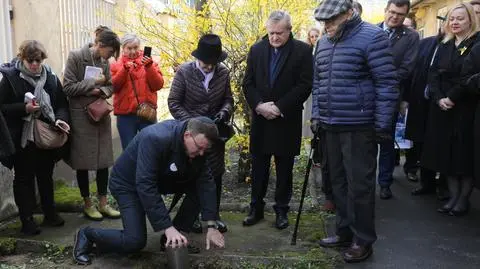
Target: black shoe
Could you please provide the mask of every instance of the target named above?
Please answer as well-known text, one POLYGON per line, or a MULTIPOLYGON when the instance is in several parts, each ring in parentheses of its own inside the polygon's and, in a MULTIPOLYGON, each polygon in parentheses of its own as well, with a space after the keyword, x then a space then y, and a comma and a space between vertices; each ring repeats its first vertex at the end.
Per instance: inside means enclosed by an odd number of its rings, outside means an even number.
POLYGON ((225 233, 229 230, 228 229, 226 225, 223 221, 219 220, 217 220, 216 223, 217 228, 219 232, 224 233, 225 233))
POLYGON ((348 263, 362 262, 363 261, 370 257, 373 252, 371 245, 365 246, 361 246, 354 243, 342 254, 344 261, 348 263))
POLYGON ((197 218, 192 226, 191 231, 194 233, 201 234, 202 232, 202 224, 198 218, 197 218))
POLYGON ((380 192, 380 198, 384 200, 388 200, 388 199, 392 198, 392 193, 390 189, 390 187, 381 187, 380 192))
POLYGON ((57 227, 63 226, 65 224, 65 220, 59 215, 56 213, 50 216, 45 215, 43 222, 42 221, 42 226, 46 226, 57 227))
POLYGON ((277 229, 282 230, 288 227, 289 226, 288 217, 286 212, 278 212, 276 215, 276 219, 275 226, 277 229))
POLYGON ((21 218, 22 225, 21 232, 25 234, 30 236, 37 235, 41 233, 41 231, 38 226, 35 222, 32 216, 27 218, 21 218))
POLYGON ((434 194, 435 192, 435 188, 422 186, 413 190, 411 193, 414 196, 418 196, 430 194, 434 194))
POLYGON ((81 229, 79 229, 75 235, 74 240, 73 254, 73 258, 76 263, 80 265, 89 265, 91 262, 91 258, 90 260, 89 254, 92 250, 93 243, 87 238, 85 232, 85 228, 81 229))
POLYGON ((263 207, 259 208, 252 207, 250 210, 249 214, 243 221, 243 226, 250 226, 254 225, 264 218, 264 209, 263 207))
POLYGON ((414 182, 418 182, 418 177, 416 173, 415 173, 410 172, 406 173, 406 176, 408 180, 414 182))
POLYGON ((321 239, 318 243, 320 246, 328 248, 348 247, 352 244, 352 237, 350 236, 348 237, 335 235, 335 236, 328 237, 321 239))
POLYGON ((436 192, 437 196, 437 200, 442 201, 446 201, 450 198, 450 194, 449 194, 448 190, 443 189, 439 188, 438 189, 436 192))

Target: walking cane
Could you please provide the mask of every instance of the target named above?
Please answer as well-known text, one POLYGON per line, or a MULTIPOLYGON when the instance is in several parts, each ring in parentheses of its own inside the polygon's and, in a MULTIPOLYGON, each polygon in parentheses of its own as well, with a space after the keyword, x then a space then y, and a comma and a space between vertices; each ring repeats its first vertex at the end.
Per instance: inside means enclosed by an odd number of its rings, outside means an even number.
MULTIPOLYGON (((297 234, 298 230, 301 213, 308 183, 308 180, 311 168, 313 161, 314 146, 312 146, 310 150, 309 156, 306 169, 305 177, 303 185, 300 203, 298 211, 295 225, 291 240, 291 245, 296 245, 297 234)), ((317 142, 320 130, 316 129, 318 130, 314 133, 314 135, 313 139, 314 143, 319 143, 317 142)))

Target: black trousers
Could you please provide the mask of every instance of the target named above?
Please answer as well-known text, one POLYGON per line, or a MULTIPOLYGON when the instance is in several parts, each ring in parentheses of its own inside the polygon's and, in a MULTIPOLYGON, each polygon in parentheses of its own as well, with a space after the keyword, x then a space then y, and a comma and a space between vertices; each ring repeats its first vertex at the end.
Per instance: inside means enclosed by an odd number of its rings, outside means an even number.
POLYGON ((222 185, 222 176, 216 176, 218 177, 214 177, 214 179, 216 184, 216 188, 217 206, 217 220, 220 220, 220 205, 221 201, 222 185))
MULTIPOLYGON (((281 211, 286 213, 289 209, 289 204, 292 194, 292 182, 293 174, 294 156, 280 156, 274 155, 274 158, 276 170, 276 176, 275 203, 274 208, 276 212, 281 211)), ((264 200, 268 187, 270 164, 272 154, 252 154, 252 182, 251 203, 251 207, 263 207, 265 203, 264 200)))
POLYGON ((406 160, 403 167, 405 173, 414 173, 414 174, 418 171, 421 154, 423 146, 423 143, 415 142, 414 141, 413 147, 409 149, 406 150, 405 153, 406 160))
MULTIPOLYGON (((106 253, 110 252, 123 253, 130 253, 139 251, 145 247, 147 240, 146 214, 137 192, 133 191, 119 191, 111 190, 114 197, 117 201, 122 218, 123 230, 105 229, 101 229, 86 227, 86 234, 87 238, 92 241, 100 252, 106 253)), ((187 233, 189 232, 195 220, 199 213, 199 198, 194 187, 184 191, 186 195, 173 221, 173 226, 178 230, 187 233)))
POLYGON ((54 151, 38 149, 33 143, 29 143, 26 148, 18 150, 14 157, 14 180, 13 185, 15 202, 18 208, 21 220, 31 217, 36 207, 35 186, 35 178, 36 178, 41 201, 42 211, 46 217, 51 217, 55 212, 54 194, 53 185, 53 178, 52 178, 55 161, 54 160, 54 151))
POLYGON ((356 243, 360 245, 370 245, 375 242, 377 238, 375 230, 375 190, 376 164, 377 145, 375 141, 375 134, 374 130, 359 130, 361 131, 341 132, 326 131, 327 154, 330 176, 333 192, 334 202, 336 206, 336 221, 337 235, 344 236, 353 236, 356 243))
MULTIPOLYGON (((96 176, 97 192, 99 196, 103 196, 107 195, 108 181, 108 172, 109 174, 108 168, 103 168, 105 169, 100 169, 96 171, 96 176)), ((77 177, 77 181, 80 191, 82 197, 85 198, 90 197, 89 186, 89 181, 88 170, 78 170, 76 171, 77 177)))

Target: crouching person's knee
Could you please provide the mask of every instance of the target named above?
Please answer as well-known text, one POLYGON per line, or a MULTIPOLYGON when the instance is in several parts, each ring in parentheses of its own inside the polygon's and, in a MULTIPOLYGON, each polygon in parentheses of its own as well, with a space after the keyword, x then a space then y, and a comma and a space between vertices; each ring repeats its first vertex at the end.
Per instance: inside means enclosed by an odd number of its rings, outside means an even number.
POLYGON ((130 238, 125 238, 124 245, 124 252, 129 253, 137 252, 143 249, 146 245, 146 238, 144 237, 128 237, 130 238))

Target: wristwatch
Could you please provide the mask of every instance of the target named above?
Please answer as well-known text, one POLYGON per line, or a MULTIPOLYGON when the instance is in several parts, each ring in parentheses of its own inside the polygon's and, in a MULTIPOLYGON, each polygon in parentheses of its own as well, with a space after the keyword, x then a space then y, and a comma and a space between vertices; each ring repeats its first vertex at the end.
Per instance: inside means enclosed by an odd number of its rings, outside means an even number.
POLYGON ((206 228, 210 228, 217 229, 217 225, 215 224, 210 224, 206 226, 208 227, 206 228))

